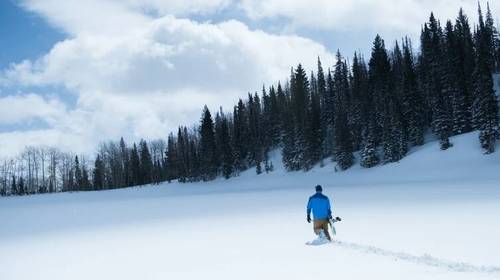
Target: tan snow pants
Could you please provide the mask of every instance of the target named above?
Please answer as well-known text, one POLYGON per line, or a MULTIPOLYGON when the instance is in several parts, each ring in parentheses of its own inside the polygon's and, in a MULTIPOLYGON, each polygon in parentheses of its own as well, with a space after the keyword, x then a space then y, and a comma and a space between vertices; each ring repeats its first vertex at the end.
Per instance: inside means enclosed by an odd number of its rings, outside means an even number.
POLYGON ((313 224, 313 228, 316 235, 319 235, 320 231, 323 230, 325 235, 329 241, 330 239, 331 241, 331 237, 330 235, 328 225, 329 227, 329 222, 326 218, 325 220, 314 220, 313 224))

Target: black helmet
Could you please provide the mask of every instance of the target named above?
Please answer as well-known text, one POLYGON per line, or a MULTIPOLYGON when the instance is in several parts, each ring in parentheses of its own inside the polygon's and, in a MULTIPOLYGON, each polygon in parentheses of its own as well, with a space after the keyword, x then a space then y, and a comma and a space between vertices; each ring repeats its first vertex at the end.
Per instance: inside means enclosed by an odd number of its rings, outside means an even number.
POLYGON ((318 192, 322 192, 322 186, 320 185, 316 185, 315 189, 317 193, 318 192))

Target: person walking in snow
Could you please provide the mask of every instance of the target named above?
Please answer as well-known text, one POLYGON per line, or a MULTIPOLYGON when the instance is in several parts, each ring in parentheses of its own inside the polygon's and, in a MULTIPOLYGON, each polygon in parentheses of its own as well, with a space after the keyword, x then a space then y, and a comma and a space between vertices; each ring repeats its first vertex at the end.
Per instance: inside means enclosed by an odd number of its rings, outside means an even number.
POLYGON ((329 222, 332 217, 330 202, 328 197, 322 194, 322 189, 321 185, 316 185, 315 189, 317 193, 310 197, 307 204, 307 222, 311 224, 311 210, 313 213, 313 229, 315 234, 322 238, 326 237, 331 242, 331 238, 328 226, 329 222))

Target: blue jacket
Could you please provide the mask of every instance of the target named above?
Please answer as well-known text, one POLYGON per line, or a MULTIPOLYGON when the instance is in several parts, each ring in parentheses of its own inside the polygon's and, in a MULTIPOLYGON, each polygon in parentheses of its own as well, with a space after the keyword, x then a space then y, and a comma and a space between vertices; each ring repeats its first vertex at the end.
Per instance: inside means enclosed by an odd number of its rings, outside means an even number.
POLYGON ((317 220, 322 220, 329 219, 331 216, 331 211, 330 202, 328 197, 319 192, 316 193, 316 194, 310 197, 307 206, 307 215, 310 215, 312 209, 314 219, 317 220))

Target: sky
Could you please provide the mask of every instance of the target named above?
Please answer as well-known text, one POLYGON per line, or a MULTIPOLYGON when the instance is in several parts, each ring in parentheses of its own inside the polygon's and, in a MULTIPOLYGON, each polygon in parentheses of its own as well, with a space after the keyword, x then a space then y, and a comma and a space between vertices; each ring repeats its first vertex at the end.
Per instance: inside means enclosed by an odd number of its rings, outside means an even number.
MULTIPOLYGON (((52 146, 81 154, 93 154, 101 141, 118 140, 123 136, 128 143, 142 139, 164 139, 180 125, 192 126, 199 122, 202 107, 206 104, 214 112, 221 106, 229 112, 238 99, 279 81, 285 82, 292 66, 302 63, 308 71, 315 70, 318 56, 326 68, 334 65, 334 54, 338 49, 348 58, 356 51, 369 56, 372 41, 376 34, 381 34, 389 48, 398 40, 407 35, 417 44, 421 26, 428 18, 432 10, 441 21, 455 18, 461 6, 472 21, 476 21, 477 0, 308 0, 167 0, 2 0, 0 4, 0 157, 14 156, 30 145, 52 146)), ((490 1, 494 18, 500 15, 500 1, 490 1)))

